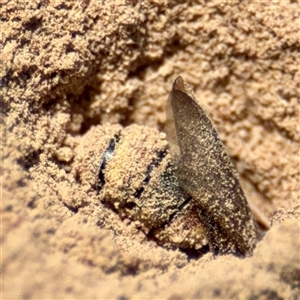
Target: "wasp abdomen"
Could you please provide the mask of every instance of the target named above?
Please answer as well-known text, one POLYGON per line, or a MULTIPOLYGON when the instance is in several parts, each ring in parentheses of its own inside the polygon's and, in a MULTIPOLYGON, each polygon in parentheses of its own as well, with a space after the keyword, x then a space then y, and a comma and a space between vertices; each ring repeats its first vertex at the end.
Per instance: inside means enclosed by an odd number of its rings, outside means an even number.
POLYGON ((194 213, 190 203, 191 198, 179 185, 174 170, 164 135, 154 129, 143 126, 131 125, 124 129, 119 126, 99 126, 92 129, 85 136, 81 146, 87 154, 86 160, 82 157, 80 162, 82 170, 90 172, 88 177, 93 177, 92 186, 96 186, 98 193, 99 200, 115 210, 122 219, 126 218, 135 221, 139 221, 139 226, 151 239, 155 239, 159 244, 171 248, 194 248, 198 249, 207 244, 199 217, 194 213))

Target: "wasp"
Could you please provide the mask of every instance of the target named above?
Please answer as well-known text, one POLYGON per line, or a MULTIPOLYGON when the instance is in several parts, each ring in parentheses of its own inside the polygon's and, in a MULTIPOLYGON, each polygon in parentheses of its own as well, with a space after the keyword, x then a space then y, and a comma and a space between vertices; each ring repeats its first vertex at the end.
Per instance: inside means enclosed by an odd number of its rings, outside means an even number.
POLYGON ((246 256, 251 254, 256 244, 258 235, 257 225, 243 192, 237 174, 224 146, 220 140, 213 124, 203 109, 198 105, 191 87, 179 76, 175 81, 167 102, 166 111, 167 115, 166 128, 166 135, 146 126, 131 125, 125 128, 118 125, 96 126, 91 130, 90 135, 94 137, 93 147, 87 147, 88 156, 85 161, 89 164, 89 171, 98 193, 98 199, 114 210, 123 219, 130 219, 136 222, 141 230, 150 238, 155 239, 159 244, 169 248, 192 249, 200 250, 209 249, 215 254, 225 254, 230 253, 240 256, 246 256))

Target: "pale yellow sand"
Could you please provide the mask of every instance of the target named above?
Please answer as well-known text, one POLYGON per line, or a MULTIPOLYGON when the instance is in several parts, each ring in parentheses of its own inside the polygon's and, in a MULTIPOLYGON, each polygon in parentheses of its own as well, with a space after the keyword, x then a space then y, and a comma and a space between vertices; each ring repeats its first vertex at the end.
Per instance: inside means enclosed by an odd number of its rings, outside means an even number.
MULTIPOLYGON (((2 96, 2 225, 3 299, 80 299, 155 299, 249 298, 270 299, 296 299, 299 289, 299 181, 299 36, 298 3, 294 1, 260 2, 220 1, 180 3, 173 1, 113 1, 104 3, 92 1, 31 1, 21 4, 17 1, 4 1, 0 10, 2 38, 1 58, 2 96), (247 198, 264 212, 271 221, 271 228, 257 245, 253 257, 245 259, 227 256, 213 258, 209 253, 197 259, 179 251, 165 249, 148 239, 136 223, 121 219, 116 213, 98 201, 91 170, 83 163, 81 169, 79 162, 89 156, 79 148, 87 134, 91 134, 93 126, 103 126, 107 138, 120 126, 136 124, 152 127, 162 132, 165 120, 164 107, 173 82, 179 74, 193 85, 196 98, 214 120, 220 136, 233 160, 240 175, 247 198)), ((89 139, 92 149, 97 141, 89 139)))

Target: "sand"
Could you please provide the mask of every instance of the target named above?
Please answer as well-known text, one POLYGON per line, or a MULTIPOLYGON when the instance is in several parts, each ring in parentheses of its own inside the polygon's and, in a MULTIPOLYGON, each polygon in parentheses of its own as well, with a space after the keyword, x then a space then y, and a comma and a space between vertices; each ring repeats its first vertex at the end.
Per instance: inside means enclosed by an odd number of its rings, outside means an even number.
MULTIPOLYGON (((200 2, 152 1, 112 1, 106 4, 95 1, 40 1, 32 2, 2 1, 0 14, 2 33, 1 58, 2 96, 1 102, 2 162, 1 166, 2 202, 2 299, 286 299, 297 299, 300 291, 299 230, 300 209, 299 196, 299 7, 297 1, 259 2, 221 1, 200 2), (180 75, 194 86, 195 97, 212 119, 237 170, 248 201, 270 220, 271 227, 258 243, 251 257, 241 258, 232 255, 214 256, 209 252, 184 251, 153 239, 144 223, 139 220, 133 220, 101 201, 97 187, 99 164, 110 140, 120 131, 126 136, 126 128, 133 128, 139 138, 144 131, 151 141, 145 153, 151 158, 151 150, 164 144, 165 105, 174 80, 180 75)), ((119 160, 130 161, 130 147, 122 143, 124 149, 118 153, 119 160)), ((130 174, 138 174, 139 164, 129 164, 130 174)), ((144 144, 140 143, 135 148, 139 156, 144 144)), ((113 194, 113 185, 107 189, 109 195, 113 194)))

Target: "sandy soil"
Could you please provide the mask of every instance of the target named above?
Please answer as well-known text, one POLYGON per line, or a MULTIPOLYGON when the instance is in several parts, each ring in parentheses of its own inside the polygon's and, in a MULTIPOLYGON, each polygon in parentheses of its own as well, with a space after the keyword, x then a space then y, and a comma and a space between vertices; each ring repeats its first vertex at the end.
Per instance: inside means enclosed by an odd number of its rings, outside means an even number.
MULTIPOLYGON (((41 1, 2 1, 0 14, 2 33, 1 54, 2 97, 1 101, 2 163, 1 167, 2 197, 2 299, 213 299, 298 299, 300 286, 299 235, 300 204, 299 193, 299 6, 297 1, 279 1, 275 3, 228 1, 212 1, 208 4, 201 1, 112 1, 105 5, 97 1, 41 1), (127 126, 134 129, 133 137, 149 137, 148 158, 164 144, 165 104, 174 80, 180 74, 193 85, 196 98, 212 119, 238 171, 247 199, 270 220, 271 228, 257 244, 252 256, 244 259, 229 255, 215 257, 209 252, 183 251, 158 242, 149 235, 142 222, 128 219, 101 201, 97 188, 99 163, 110 140, 120 131, 129 138, 127 126)), ((130 163, 131 147, 123 143, 117 157, 130 163)), ((127 171, 131 174, 143 166, 129 163, 127 171)), ((123 179, 120 169, 112 167, 118 178, 123 179)), ((112 195, 113 185, 106 188, 107 194, 112 195)), ((141 141, 136 149, 144 149, 141 141)))

